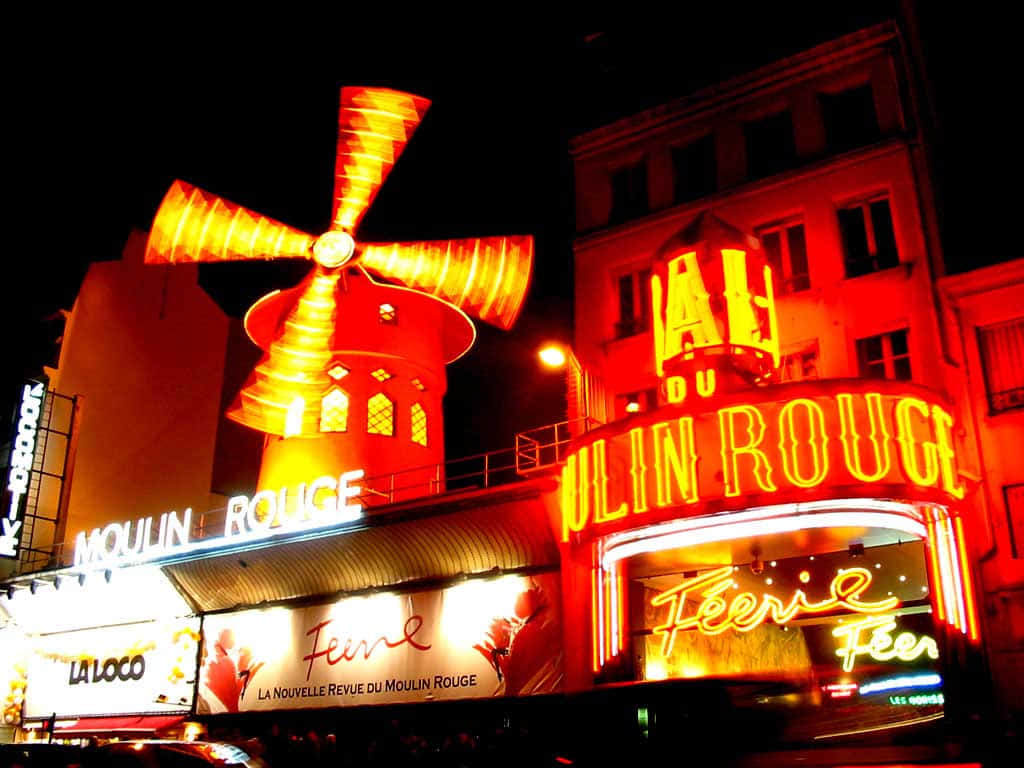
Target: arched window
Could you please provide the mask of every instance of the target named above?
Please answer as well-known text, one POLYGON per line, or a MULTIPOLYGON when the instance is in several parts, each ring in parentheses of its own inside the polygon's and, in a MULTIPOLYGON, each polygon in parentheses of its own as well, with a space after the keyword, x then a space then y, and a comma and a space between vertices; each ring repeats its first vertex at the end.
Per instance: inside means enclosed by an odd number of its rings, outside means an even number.
POLYGON ((369 398, 367 406, 367 433, 376 434, 394 436, 394 403, 383 393, 378 393, 369 398))
POLYGON ((411 427, 411 438, 413 442, 423 446, 427 446, 427 421, 426 414, 421 404, 415 402, 411 407, 411 415, 410 419, 411 427))
POLYGON ((334 387, 323 397, 321 403, 320 432, 342 432, 347 431, 347 422, 349 407, 349 396, 339 388, 334 387))

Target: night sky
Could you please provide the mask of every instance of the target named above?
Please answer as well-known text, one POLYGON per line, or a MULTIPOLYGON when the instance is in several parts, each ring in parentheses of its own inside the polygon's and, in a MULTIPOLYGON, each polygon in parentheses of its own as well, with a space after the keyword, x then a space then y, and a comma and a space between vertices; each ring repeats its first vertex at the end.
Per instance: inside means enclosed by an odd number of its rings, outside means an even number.
MULTIPOLYGON (((27 37, 45 44, 8 77, 8 115, 16 130, 7 148, 18 203, 9 217, 1 302, 11 362, 4 375, 3 402, 12 402, 21 376, 52 360, 60 325, 51 318, 60 307, 70 308, 89 262, 118 258, 131 229, 146 230, 168 185, 175 177, 313 234, 326 229, 330 214, 339 87, 346 85, 384 86, 427 96, 434 103, 365 218, 358 235, 364 241, 529 233, 536 237, 535 273, 526 308, 517 326, 508 334, 482 326, 473 352, 449 367, 450 391, 445 401, 448 456, 512 446, 514 432, 559 420, 565 413, 563 380, 537 367, 535 351, 542 339, 571 339, 573 211, 568 138, 574 133, 900 12, 898 2, 864 2, 826 11, 821 3, 762 6, 725 7, 688 13, 685 21, 633 27, 625 23, 545 27, 539 19, 424 20, 395 30, 391 19, 316 18, 297 23, 269 18, 199 20, 184 6, 178 16, 145 21, 63 20, 59 29, 28 31, 27 37)), ((203 266, 200 281, 227 313, 238 316, 264 292, 296 283, 309 267, 260 263, 203 266)), ((951 76, 966 49, 945 38, 952 17, 931 12, 921 18, 930 65, 943 85, 938 97, 945 146, 960 140, 967 89, 951 76)), ((958 152, 944 153, 944 174, 961 174, 958 152)))

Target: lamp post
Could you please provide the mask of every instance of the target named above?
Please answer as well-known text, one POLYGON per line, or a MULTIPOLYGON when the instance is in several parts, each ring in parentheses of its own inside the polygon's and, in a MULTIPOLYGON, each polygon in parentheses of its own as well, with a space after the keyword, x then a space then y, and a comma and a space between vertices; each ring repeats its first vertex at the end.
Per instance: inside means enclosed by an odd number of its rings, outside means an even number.
POLYGON ((574 436, 587 432, 593 423, 603 423, 603 398, 599 384, 600 379, 584 368, 570 347, 565 344, 547 344, 537 353, 545 366, 552 368, 560 368, 564 366, 566 370, 566 387, 568 411, 567 417, 570 435, 574 436))

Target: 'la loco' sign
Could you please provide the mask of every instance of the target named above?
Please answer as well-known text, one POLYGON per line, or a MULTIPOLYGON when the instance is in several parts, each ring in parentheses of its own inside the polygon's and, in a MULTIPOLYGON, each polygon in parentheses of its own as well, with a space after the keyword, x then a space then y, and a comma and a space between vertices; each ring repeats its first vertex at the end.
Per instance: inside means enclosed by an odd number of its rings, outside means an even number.
POLYGON ((871 390, 857 390, 852 382, 840 382, 824 392, 821 384, 784 385, 753 392, 745 399, 722 401, 717 409, 698 412, 685 406, 672 406, 595 431, 588 442, 568 457, 562 473, 562 539, 587 530, 594 535, 679 516, 704 514, 710 501, 723 506, 746 506, 742 497, 771 496, 765 503, 835 496, 837 492, 877 495, 885 491, 905 496, 944 494, 958 500, 965 494, 957 469, 950 412, 929 391, 906 384, 893 386, 873 381, 871 390), (756 396, 772 393, 779 399, 753 401, 756 396))
POLYGON ((29 657, 25 705, 25 717, 71 716, 185 712, 191 707, 195 684, 197 642, 199 636, 199 619, 182 619, 169 622, 150 622, 51 634, 38 638, 29 657))

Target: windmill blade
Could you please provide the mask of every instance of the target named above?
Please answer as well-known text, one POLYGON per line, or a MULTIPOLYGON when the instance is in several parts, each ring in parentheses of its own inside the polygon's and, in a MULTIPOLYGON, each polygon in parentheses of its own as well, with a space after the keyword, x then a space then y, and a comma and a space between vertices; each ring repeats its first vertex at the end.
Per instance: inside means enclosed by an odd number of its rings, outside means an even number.
POLYGON ((215 262, 281 258, 312 258, 311 247, 316 238, 178 180, 172 185, 164 197, 153 223, 145 251, 145 263, 162 264, 184 262, 215 262))
POLYGON ((369 88, 343 88, 341 92, 332 228, 353 233, 431 103, 425 98, 393 90, 369 88))
POLYGON ((280 315, 283 319, 273 339, 228 411, 229 418, 259 431, 284 437, 320 434, 320 403, 324 387, 324 372, 332 356, 331 339, 338 321, 337 298, 336 293, 342 272, 318 267, 300 285, 284 294, 276 293, 264 298, 284 302, 280 315))
POLYGON ((361 245, 360 262, 366 269, 410 287, 438 296, 473 316, 504 329, 510 328, 520 311, 529 283, 533 256, 533 239, 530 235, 400 243, 374 243, 361 245))

